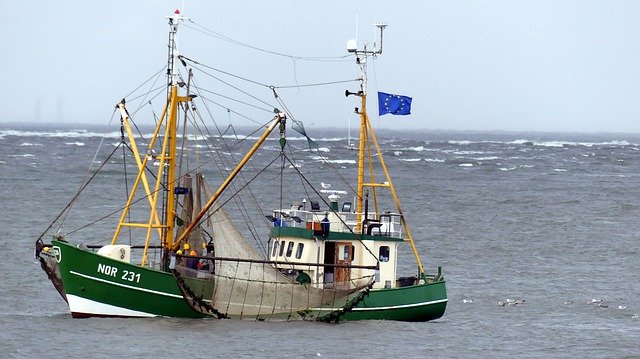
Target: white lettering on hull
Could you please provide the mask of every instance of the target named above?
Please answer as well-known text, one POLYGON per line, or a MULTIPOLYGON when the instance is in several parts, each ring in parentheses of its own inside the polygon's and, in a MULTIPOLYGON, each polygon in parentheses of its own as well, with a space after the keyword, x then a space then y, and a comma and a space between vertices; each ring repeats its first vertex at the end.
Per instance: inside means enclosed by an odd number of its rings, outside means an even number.
POLYGON ((109 276, 114 277, 116 277, 118 269, 115 267, 114 267, 100 263, 98 265, 98 270, 97 268, 98 273, 102 273, 109 276))

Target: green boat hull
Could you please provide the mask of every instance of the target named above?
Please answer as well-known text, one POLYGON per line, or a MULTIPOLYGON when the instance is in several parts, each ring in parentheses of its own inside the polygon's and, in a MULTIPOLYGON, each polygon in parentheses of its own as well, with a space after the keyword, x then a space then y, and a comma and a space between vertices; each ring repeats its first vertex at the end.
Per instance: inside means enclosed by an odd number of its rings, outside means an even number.
POLYGON ((186 303, 176 283, 174 276, 170 273, 139 266, 106 257, 87 250, 80 249, 66 242, 60 241, 53 241, 53 247, 59 266, 60 274, 72 316, 77 318, 88 317, 153 317, 158 316, 196 318, 205 317, 200 313, 193 311, 186 303))
MULTIPOLYGON (((106 257, 87 250, 80 249, 64 241, 52 241, 70 311, 74 318, 95 317, 149 317, 162 316, 169 317, 202 318, 208 315, 192 309, 184 298, 174 276, 170 273, 139 266, 106 257)), ((340 314, 338 320, 371 320, 426 321, 441 318, 445 311, 447 302, 445 281, 442 279, 436 282, 417 284, 403 287, 383 289, 373 289, 351 309, 340 314)), ((337 310, 316 308, 319 316, 337 310)))
POLYGON ((432 283, 418 284, 404 287, 383 289, 377 289, 371 290, 367 296, 352 309, 344 314, 340 320, 387 320, 419 322, 433 320, 442 317, 445 311, 447 302, 447 298, 445 280, 432 283))

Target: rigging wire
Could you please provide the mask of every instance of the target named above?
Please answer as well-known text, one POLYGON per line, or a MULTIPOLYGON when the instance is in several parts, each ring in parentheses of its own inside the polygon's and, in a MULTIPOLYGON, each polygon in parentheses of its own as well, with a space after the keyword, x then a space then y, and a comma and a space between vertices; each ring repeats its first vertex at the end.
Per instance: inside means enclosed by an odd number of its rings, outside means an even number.
MULTIPOLYGON (((229 150, 234 147, 259 130, 258 128, 254 132, 232 146, 228 146, 226 139, 222 136, 222 132, 216 122, 207 104, 203 101, 205 108, 213 122, 217 130, 220 135, 219 139, 225 146, 229 150)), ((245 220, 249 227, 248 229, 254 238, 254 239, 265 251, 264 244, 257 239, 257 232, 251 221, 245 220)), ((236 204, 243 218, 250 217, 246 208, 241 201, 236 201, 236 204)), ((208 138, 213 138, 197 108, 194 108, 194 113, 198 114, 198 117, 207 133, 208 138)), ((209 151, 218 155, 218 157, 222 163, 226 163, 231 166, 231 162, 227 159, 225 159, 219 151, 213 151, 207 144, 209 151)), ((251 196, 259 209, 260 207, 252 192, 250 191, 251 196)), ((239 178, 245 181, 243 172, 239 173, 239 178)), ((193 81, 195 89, 199 94, 200 88, 195 85, 195 81, 193 81)), ((220 172, 229 172, 222 168, 217 164, 220 172)), ((229 151, 232 160, 234 160, 232 151, 229 151)), ((236 184, 232 182, 231 184, 232 188, 235 188, 236 184)), ((197 122, 194 122, 194 126, 198 128, 197 122)), ((252 162, 249 166, 253 166, 252 162)), ((237 138, 237 134, 234 132, 237 138)))
MULTIPOLYGON (((106 133, 102 138, 91 161, 88 169, 80 184, 75 196, 73 197, 71 201, 45 231, 49 230, 56 222, 62 215, 62 219, 59 226, 59 231, 65 223, 67 216, 71 209, 75 200, 80 194, 86 186, 97 173, 99 170, 95 172, 87 182, 87 179, 92 171, 92 167, 95 162, 98 155, 107 136, 106 137, 106 133), (68 208, 70 210, 65 213, 65 210, 68 208)), ((114 109, 110 118, 110 123, 115 116, 116 110, 114 109)), ((104 160, 100 167, 104 166, 104 160)), ((43 233, 40 238, 45 234, 43 233)))
MULTIPOLYGON (((359 79, 353 79, 330 81, 321 82, 304 84, 286 85, 275 86, 264 83, 241 76, 207 65, 180 55, 180 58, 192 63, 194 68, 213 78, 230 86, 228 83, 217 77, 203 70, 201 67, 247 82, 256 85, 269 88, 278 88, 283 89, 294 88, 313 87, 340 84, 359 81, 359 79)), ((238 88, 231 86, 236 89, 238 88)))
MULTIPOLYGON (((62 217, 58 232, 60 231, 72 206, 82 192, 99 172, 102 168, 119 148, 121 146, 117 145, 114 149, 104 162, 103 160, 102 163, 99 167, 89 178, 85 177, 81 183, 79 188, 74 196, 70 201, 56 217, 51 223, 41 234, 38 238, 38 240, 42 239, 49 229, 51 229, 58 221, 62 217)), ((87 175, 91 172, 89 171, 91 170, 87 171, 87 175)))
MULTIPOLYGON (((335 210, 331 209, 330 205, 325 199, 320 192, 319 193, 306 177, 297 167, 293 166, 295 170, 299 175, 310 187, 323 202, 326 206, 330 208, 330 211, 337 215, 337 217, 348 230, 352 234, 357 235, 353 231, 353 229, 347 225, 345 221, 338 215, 335 210)), ((357 236, 358 240, 377 261, 378 258, 369 248, 362 240, 361 238, 357 236)), ((289 163, 293 164, 289 158, 286 155, 285 157, 289 163)))
MULTIPOLYGON (((238 100, 228 96, 219 93, 204 89, 201 88, 200 91, 204 92, 220 97, 239 103, 260 110, 271 113, 273 112, 272 109, 265 109, 267 108, 257 106, 244 101, 238 100)), ((222 107, 230 111, 232 111, 232 110, 226 107, 219 105, 222 107)), ((208 101, 214 102, 214 101, 207 98, 208 101)), ((238 113, 234 111, 235 114, 239 114, 238 113)))
MULTIPOLYGON (((320 158, 332 171, 352 192, 357 193, 357 192, 349 182, 337 169, 332 163, 328 161, 327 157, 324 156, 317 151, 316 153, 320 158)), ((277 95, 276 97, 278 102, 282 107, 290 118, 295 122, 297 121, 293 116, 293 115, 284 102, 281 96, 277 95)), ((275 89, 274 92, 275 94, 275 89)))
MULTIPOLYGON (((230 87, 263 104, 268 106, 272 106, 272 105, 247 92, 232 84, 201 69, 194 65, 194 68, 200 71, 204 74, 230 87)), ((268 88, 270 86, 263 84, 261 84, 257 83, 260 85, 268 88)), ((255 82, 251 80, 246 80, 254 83, 256 83, 255 82)), ((240 78, 243 79, 244 81, 244 78, 240 78)))
MULTIPOLYGON (((120 147, 122 147, 122 155, 123 167, 124 179, 125 199, 129 194, 129 185, 127 167, 127 159, 126 146, 124 130, 123 120, 121 117, 121 129, 120 127, 121 135, 121 143, 125 145, 120 147)), ((128 226, 129 241, 129 245, 132 245, 132 228, 128 226)), ((129 222, 131 219, 131 213, 129 210, 128 214, 129 222)))
POLYGON ((184 26, 204 34, 230 43, 273 55, 284 57, 296 60, 314 61, 321 62, 347 62, 346 58, 352 54, 349 54, 340 56, 322 57, 300 56, 296 56, 279 52, 264 49, 238 41, 207 28, 192 20, 188 21, 198 27, 197 28, 187 23, 184 24, 184 26))
POLYGON ((146 80, 133 90, 131 91, 126 95, 122 98, 126 98, 134 93, 147 83, 160 74, 163 73, 166 68, 166 66, 163 66, 162 68, 148 79, 146 80))
POLYGON ((358 80, 360 79, 351 79, 347 80, 343 80, 324 82, 317 83, 303 84, 291 85, 277 86, 273 86, 273 88, 278 89, 298 88, 307 87, 313 87, 330 85, 347 83, 360 81, 358 80))

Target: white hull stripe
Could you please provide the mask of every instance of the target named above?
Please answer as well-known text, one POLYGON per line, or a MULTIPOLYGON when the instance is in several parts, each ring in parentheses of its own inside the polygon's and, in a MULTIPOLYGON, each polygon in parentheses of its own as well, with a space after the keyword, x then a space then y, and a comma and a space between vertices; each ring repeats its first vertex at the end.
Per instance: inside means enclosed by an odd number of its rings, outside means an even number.
POLYGON ((67 297, 70 310, 72 313, 91 314, 105 316, 139 317, 155 317, 156 315, 144 312, 132 310, 107 304, 94 301, 73 295, 67 294, 67 297))
MULTIPOLYGON (((414 303, 401 305, 378 307, 369 307, 359 308, 357 307, 352 309, 352 311, 368 311, 389 310, 400 309, 416 307, 435 304, 443 303, 449 301, 446 299, 441 299, 439 300, 431 301, 418 303, 414 303)), ((314 308, 314 310, 324 311, 342 309, 340 308, 314 308)))
POLYGON ((354 308, 351 310, 356 311, 361 311, 382 310, 399 309, 415 307, 436 304, 437 304, 449 301, 446 299, 440 299, 442 300, 437 300, 433 301, 418 303, 414 303, 402 305, 392 306, 380 307, 354 308))
POLYGON ((149 289, 137 287, 110 281, 104 279, 91 276, 73 271, 70 271, 70 273, 78 276, 97 281, 105 283, 112 285, 126 288, 144 292, 170 297, 183 299, 182 295, 178 295, 149 289))

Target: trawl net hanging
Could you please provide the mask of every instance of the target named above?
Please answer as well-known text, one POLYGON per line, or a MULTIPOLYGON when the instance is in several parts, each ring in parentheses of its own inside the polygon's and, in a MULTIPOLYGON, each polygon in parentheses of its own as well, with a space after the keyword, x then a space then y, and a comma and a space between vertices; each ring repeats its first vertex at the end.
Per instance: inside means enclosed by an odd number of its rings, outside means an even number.
MULTIPOLYGON (((184 296, 193 309, 212 316, 246 318, 261 320, 277 319, 282 320, 317 319, 349 307, 358 297, 357 293, 368 289, 373 281, 373 277, 359 278, 348 286, 325 288, 322 283, 311 283, 282 272, 273 262, 267 261, 246 241, 232 222, 228 214, 220 207, 211 207, 204 231, 210 234, 216 256, 206 260, 204 269, 197 270, 183 265, 176 266, 175 274, 184 296)), ((206 188, 205 193, 210 196, 210 190, 206 188)), ((311 263, 309 267, 320 265, 311 263)), ((286 268, 286 263, 279 265, 286 268)))

